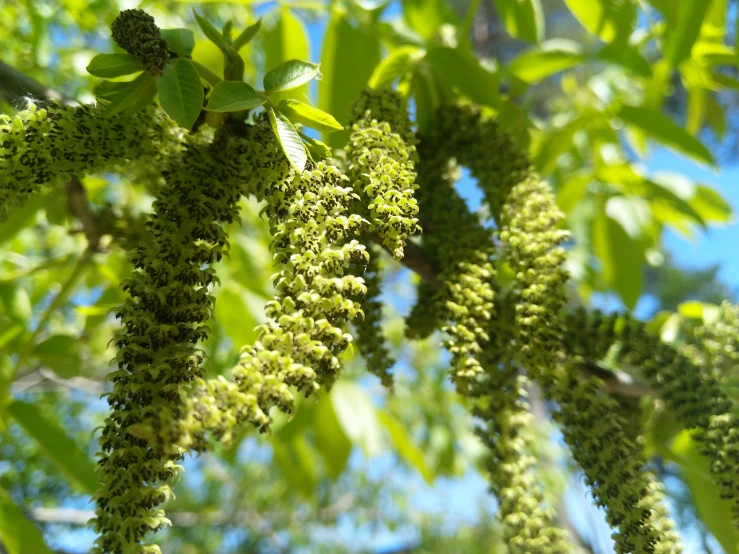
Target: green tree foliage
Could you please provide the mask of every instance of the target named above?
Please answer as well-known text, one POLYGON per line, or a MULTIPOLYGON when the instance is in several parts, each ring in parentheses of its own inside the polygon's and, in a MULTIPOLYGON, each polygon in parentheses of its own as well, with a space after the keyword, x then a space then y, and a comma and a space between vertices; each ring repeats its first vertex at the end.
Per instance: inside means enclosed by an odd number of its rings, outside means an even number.
POLYGON ((0 453, 7 468, 0 480, 0 545, 11 554, 40 553, 89 518, 97 553, 324 551, 360 550, 356 544, 322 542, 312 530, 335 526, 347 511, 357 525, 411 523, 421 530, 420 552, 566 553, 580 550, 584 542, 566 518, 542 429, 547 417, 556 425, 577 469, 612 529, 617 554, 684 552, 653 457, 674 463, 703 524, 727 552, 736 552, 739 529, 739 426, 736 409, 739 315, 734 305, 679 300, 721 289, 703 287, 713 274, 687 277, 666 265, 664 287, 643 286, 644 265, 656 260, 667 227, 688 234, 730 221, 732 211, 717 191, 679 175, 646 172, 640 162, 654 142, 703 164, 717 163, 702 140, 709 129, 720 135, 727 122, 716 93, 733 88, 738 52, 729 39, 726 0, 691 3, 568 0, 558 7, 536 0, 454 3, 437 0, 402 1, 399 17, 358 2, 286 3, 256 19, 252 6, 150 2, 150 13, 103 0, 94 9, 109 25, 117 51, 97 54, 85 42, 98 25, 85 8, 26 2, 0 10, 0 77, 0 196, 0 453), (498 508, 476 527, 440 536, 435 517, 408 509, 407 483, 460 474, 474 466, 486 474, 498 508), (603 314, 588 307, 594 292, 615 293, 629 310, 645 291, 663 300, 652 322, 638 322, 631 313, 603 314), (383 451, 396 455, 409 479, 373 478, 374 456, 383 451), (311 62, 305 21, 328 19, 319 64, 311 62), (52 508, 90 497, 96 510, 59 522, 52 508), (483 207, 475 212, 457 181, 465 167, 481 193, 483 207), (45 30, 59 28, 70 38, 47 60, 45 30), (494 47, 480 43, 481 30, 505 29, 509 39, 494 47), (379 378, 381 392, 368 393, 366 371, 379 378), (366 468, 349 462, 354 446, 361 447, 366 468), (196 469, 198 485, 181 476, 183 463, 196 469), (570 31, 565 40, 555 28, 562 12, 570 31), (87 391, 81 396, 58 394, 59 388, 87 391), (88 435, 98 422, 97 449, 88 435), (307 98, 317 78, 319 98, 307 98), (91 80, 73 70, 86 64, 91 80))

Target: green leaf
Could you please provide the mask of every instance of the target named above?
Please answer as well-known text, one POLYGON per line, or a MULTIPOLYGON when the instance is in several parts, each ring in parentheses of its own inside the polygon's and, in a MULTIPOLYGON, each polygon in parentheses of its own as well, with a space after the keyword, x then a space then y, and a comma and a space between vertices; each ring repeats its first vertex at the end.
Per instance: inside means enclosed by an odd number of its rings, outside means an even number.
POLYGON ((337 418, 343 430, 352 442, 360 444, 366 456, 371 457, 378 453, 381 447, 381 440, 379 423, 375 406, 365 390, 355 383, 339 381, 332 388, 330 396, 337 418))
POLYGON ((549 130, 543 134, 537 144, 532 157, 534 163, 541 173, 547 175, 555 169, 558 158, 572 149, 575 135, 581 130, 585 129, 589 120, 585 117, 578 117, 570 121, 560 127, 549 130))
MULTIPOLYGON (((605 211, 594 218, 593 227, 593 244, 595 252, 602 262, 602 277, 606 286, 616 291, 629 309, 633 309, 640 295, 642 287, 642 267, 645 256, 645 250, 642 242, 632 237, 619 222, 612 218, 605 211)), ((622 220, 626 218, 620 216, 618 209, 610 209, 622 220)), ((629 225, 629 230, 633 232, 633 227, 629 225)))
POLYGON ((474 102, 478 104, 496 107, 500 105, 499 84, 498 75, 483 68, 475 57, 461 51, 446 47, 438 47, 430 50, 426 55, 425 59, 431 67, 436 69, 450 84, 458 88, 460 92, 474 102))
POLYGON ((403 12, 405 19, 410 27, 426 39, 431 39, 439 30, 441 26, 448 23, 454 25, 458 24, 458 19, 449 5, 446 0, 402 0, 403 12))
POLYGON ((257 22, 253 24, 248 27, 234 40, 232 44, 233 48, 237 51, 239 50, 253 40, 253 39, 258 33, 261 28, 261 23, 262 21, 260 17, 257 22))
POLYGON ((731 520, 731 502, 722 498, 710 470, 710 461, 700 453, 700 446, 691 436, 689 431, 683 430, 676 437, 669 449, 660 449, 665 457, 676 463, 690 491, 695 508, 701 521, 720 544, 726 554, 738 554, 739 536, 731 520))
POLYGON ((265 90, 268 94, 295 89, 307 83, 320 74, 320 64, 315 64, 300 60, 294 59, 285 62, 267 72, 264 77, 263 83, 265 90))
POLYGON ((190 60, 181 58, 170 64, 165 68, 163 75, 156 80, 161 106, 168 115, 181 126, 187 129, 191 129, 200 114, 203 104, 204 94, 197 68, 190 60))
POLYGON ((329 476, 332 480, 336 480, 343 472, 347 464, 353 446, 351 441, 344 431, 340 424, 332 403, 329 398, 323 397, 317 403, 314 415, 313 428, 315 433, 317 448, 323 459, 329 476))
POLYGON ((190 57, 195 46, 195 41, 194 34, 191 29, 177 28, 174 29, 162 29, 161 32, 162 37, 167 41, 169 51, 176 53, 178 57, 190 57))
POLYGON ((660 172, 654 174, 651 179, 646 179, 645 183, 650 198, 662 200, 679 212, 688 217, 704 229, 707 229, 706 223, 701 215, 689 202, 696 195, 696 185, 682 175, 668 172, 660 172))
POLYGON ((585 195, 589 186, 593 181, 593 177, 591 171, 585 171, 572 174, 562 183, 557 192, 557 204, 564 213, 569 215, 581 201, 585 195))
POLYGON ((543 42, 538 46, 528 49, 523 52, 508 65, 508 71, 517 78, 528 83, 535 83, 554 74, 578 65, 585 60, 581 45, 573 41, 562 39, 552 39, 543 42))
POLYGON ((79 374, 81 362, 79 351, 79 340, 71 335, 61 335, 52 336, 35 346, 33 350, 33 355, 37 357, 42 364, 46 365, 61 377, 68 379, 79 374))
POLYGON ((627 43, 620 43, 618 44, 607 44, 597 53, 597 58, 602 61, 620 65, 628 69, 638 76, 648 78, 652 77, 652 68, 648 61, 643 57, 637 48, 627 43))
MULTIPOLYGON (((19 206, 14 207, 8 214, 5 220, 0 221, 0 246, 12 240, 18 233, 31 226, 36 220, 36 215, 46 204, 49 200, 49 196, 43 190, 31 195, 28 201, 19 206)), ((60 201, 58 197, 53 200, 60 201)))
MULTIPOLYGON (((311 47, 308 34, 301 19, 295 16, 290 9, 284 7, 279 11, 280 15, 275 26, 263 31, 263 42, 265 54, 265 68, 274 68, 289 60, 304 60, 310 57, 311 47)), ((308 94, 308 86, 305 84, 290 91, 273 94, 271 100, 276 103, 285 98, 305 99, 308 94)))
MULTIPOLYGON (((155 77, 147 73, 143 73, 131 81, 126 83, 110 98, 110 102, 104 112, 104 116, 112 116, 118 114, 125 116, 131 116, 152 103, 157 91, 157 82, 155 77)), ((167 68, 171 67, 171 63, 167 68)))
POLYGON ((290 485, 300 492, 303 497, 310 499, 314 494, 318 481, 317 470, 315 466, 315 451, 309 444, 304 435, 294 436, 290 441, 272 440, 274 461, 280 466, 280 475, 286 479, 290 485))
POLYGON ((291 166, 299 171, 303 171, 307 162, 307 155, 305 147, 296 130, 287 118, 278 112, 277 114, 272 108, 268 108, 267 111, 272 129, 286 156, 291 166))
POLYGON ((219 49, 225 53, 229 51, 229 45, 224 36, 210 23, 193 9, 193 13, 199 26, 207 38, 216 45, 219 49))
MULTIPOLYGON (((327 26, 323 42, 321 61, 324 77, 318 84, 318 108, 333 115, 345 128, 349 122, 351 106, 367 84, 375 67, 380 60, 380 43, 373 30, 363 25, 355 26, 350 23, 347 15, 335 9, 327 26)), ((336 148, 343 146, 348 139, 349 129, 323 136, 323 140, 331 147, 336 148)))
POLYGON ((430 468, 426 464, 423 453, 413 442, 401 422, 386 411, 378 411, 379 419, 386 428, 389 433, 398 454, 408 465, 416 469, 427 483, 430 484, 434 481, 434 475, 430 468))
POLYGON ((690 57, 692 48, 698 38, 705 17, 711 4, 711 0, 684 0, 679 5, 676 24, 665 26, 666 32, 664 51, 664 58, 672 68, 677 67, 681 62, 690 57))
POLYGON ((440 97, 433 77, 429 69, 423 66, 419 66, 414 73, 411 86, 416 105, 416 121, 418 126, 418 130, 421 135, 429 131, 440 104, 440 97))
POLYGON ((390 86, 398 78, 403 76, 410 71, 418 60, 422 58, 425 53, 423 49, 413 45, 405 45, 393 49, 389 53, 376 67, 369 81, 369 86, 375 89, 379 89, 390 86))
POLYGON ((693 209, 700 215, 703 220, 707 222, 724 223, 729 223, 732 219, 733 212, 731 207, 721 195, 721 194, 709 187, 702 185, 697 185, 694 196, 688 202, 693 209))
POLYGON ((100 100, 111 100, 123 87, 127 86, 127 82, 117 82, 105 80, 94 86, 92 91, 96 98, 100 100))
POLYGON ((540 0, 495 0, 495 5, 499 15, 509 33, 512 37, 531 42, 539 42, 544 39, 545 22, 544 15, 540 0))
POLYGON ((263 299, 254 293, 246 290, 235 282, 226 287, 222 288, 217 296, 214 314, 214 320, 222 326, 226 335, 232 340, 234 351, 245 345, 252 344, 258 335, 256 328, 261 322, 262 316, 263 299))
POLYGON ((604 42, 611 43, 617 41, 625 43, 635 25, 637 12, 635 3, 630 0, 565 0, 565 3, 575 17, 589 33, 600 37, 604 42))
POLYGON ((643 130, 646 134, 669 148, 685 154, 697 160, 710 164, 715 164, 712 155, 702 142, 674 122, 669 117, 648 108, 624 105, 619 112, 619 117, 628 124, 643 130))
POLYGON ((117 54, 100 54, 96 56, 91 60, 86 69, 93 76, 104 78, 112 78, 132 74, 141 71, 145 69, 138 57, 125 53, 117 54))
POLYGON ((70 483, 78 489, 92 495, 98 488, 97 474, 94 463, 66 433, 64 429, 56 422, 46 417, 35 404, 16 401, 8 405, 8 411, 19 425, 23 428, 27 435, 36 440, 40 447, 64 475, 70 483))
POLYGON ((300 132, 298 133, 303 140, 310 156, 312 160, 317 161, 324 159, 331 158, 332 154, 331 148, 327 145, 300 132))
POLYGON ((293 122, 297 122, 317 130, 328 133, 343 130, 343 126, 329 114, 302 102, 292 99, 285 99, 280 102, 279 106, 279 110, 293 122))
POLYGON ((648 233, 648 229, 652 221, 649 204, 645 199, 638 196, 616 196, 609 199, 606 204, 606 214, 615 221, 619 222, 622 227, 632 239, 639 240, 645 237, 648 233))
POLYGON ((247 83, 238 81, 219 81, 214 87, 209 99, 208 103, 205 109, 214 112, 231 112, 252 109, 264 104, 266 100, 258 95, 256 91, 247 83))
POLYGON ((3 546, 8 554, 53 554, 45 543, 41 532, 30 520, 25 517, 8 492, 0 488, 0 537, 3 546))
POLYGON ((32 305, 26 289, 11 283, 6 284, 0 284, 0 306, 2 306, 2 313, 8 316, 11 321, 24 325, 28 324, 32 314, 32 305))

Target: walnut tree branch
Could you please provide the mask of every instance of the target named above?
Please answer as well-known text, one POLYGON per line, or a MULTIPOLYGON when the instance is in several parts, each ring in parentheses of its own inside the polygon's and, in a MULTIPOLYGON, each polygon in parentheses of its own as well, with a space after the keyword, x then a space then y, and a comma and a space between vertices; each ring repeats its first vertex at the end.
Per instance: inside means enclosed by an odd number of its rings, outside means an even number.
MULTIPOLYGON (((29 95, 40 99, 58 99, 67 104, 74 104, 73 100, 41 84, 0 60, 0 96, 14 105, 20 100, 29 95)), ((627 374, 611 372, 592 363, 583 365, 583 372, 587 375, 599 377, 603 382, 603 388, 607 392, 633 398, 653 394, 648 388, 637 382, 627 374)), ((87 205, 85 191, 77 177, 73 177, 67 185, 70 213, 80 221, 93 252, 99 243, 99 234, 95 221, 95 216, 87 205)), ((416 274, 435 289, 441 288, 436 261, 419 244, 408 242, 405 249, 405 256, 400 262, 416 274)), ((372 235, 371 240, 382 246, 382 240, 376 235, 372 235)))

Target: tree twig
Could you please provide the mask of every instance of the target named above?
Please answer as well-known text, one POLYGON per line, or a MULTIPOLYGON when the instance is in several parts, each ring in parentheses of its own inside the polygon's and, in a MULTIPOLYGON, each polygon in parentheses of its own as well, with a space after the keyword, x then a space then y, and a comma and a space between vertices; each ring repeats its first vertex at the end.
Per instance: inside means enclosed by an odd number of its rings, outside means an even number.
POLYGON ((74 100, 52 89, 45 86, 9 65, 0 60, 0 96, 12 105, 17 106, 19 102, 28 97, 47 100, 57 100, 66 105, 73 105, 77 103, 74 100))

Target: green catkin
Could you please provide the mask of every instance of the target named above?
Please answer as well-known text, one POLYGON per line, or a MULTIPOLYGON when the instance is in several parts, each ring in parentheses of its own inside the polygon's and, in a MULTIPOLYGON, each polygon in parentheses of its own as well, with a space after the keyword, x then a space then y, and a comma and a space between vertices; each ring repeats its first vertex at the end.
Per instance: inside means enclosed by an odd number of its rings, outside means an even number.
POLYGON ((518 372, 509 355, 513 328, 511 311, 505 302, 496 309, 496 316, 491 322, 491 344, 486 348, 483 356, 484 376, 473 384, 470 395, 477 400, 472 413, 485 424, 476 431, 490 452, 485 463, 492 489, 499 502, 498 517, 503 526, 504 538, 511 554, 568 554, 574 551, 568 535, 554 524, 556 517, 555 509, 546 506, 537 462, 530 451, 534 441, 533 420, 526 398, 527 379, 518 372))
POLYGON ((493 245, 491 233, 482 226, 476 215, 472 214, 463 200, 454 189, 447 154, 439 146, 439 137, 433 134, 419 143, 419 202, 429 227, 422 237, 422 244, 430 255, 438 262, 440 290, 434 292, 427 284, 419 288, 418 300, 408 319, 410 334, 420 335, 437 322, 443 322, 442 330, 450 337, 443 344, 452 355, 452 378, 463 393, 470 380, 482 372, 479 357, 489 339, 487 329, 493 310, 494 293, 492 284, 495 273, 492 263, 493 245))
POLYGON ((596 504, 605 509, 607 523, 619 532, 613 534, 616 550, 620 554, 676 554, 681 552, 681 546, 665 507, 661 486, 650 473, 644 470, 644 460, 641 450, 625 430, 628 423, 621 417, 618 403, 602 392, 601 384, 597 379, 581 377, 578 360, 575 356, 560 368, 555 379, 550 380, 546 394, 560 406, 554 414, 555 420, 561 424, 564 439, 570 448, 574 459, 582 469, 596 504))
POLYGON ((405 102, 399 94, 391 90, 364 91, 354 105, 352 130, 346 150, 348 165, 348 174, 357 192, 364 200, 372 230, 380 237, 395 259, 402 259, 407 238, 420 230, 417 217, 418 205, 414 195, 416 189, 414 164, 417 158, 415 150, 415 138, 410 126, 405 102))
POLYGON ((505 261, 513 271, 516 281, 510 300, 515 306, 515 358, 538 381, 545 395, 560 406, 554 417, 562 424, 562 431, 575 459, 583 469, 597 503, 605 508, 609 522, 620 531, 614 537, 619 554, 634 552, 680 552, 674 534, 664 533, 673 526, 660 504, 658 486, 643 469, 639 453, 626 436, 609 398, 600 393, 596 382, 581 379, 575 363, 566 359, 563 340, 565 332, 559 315, 566 303, 565 286, 568 277, 564 269, 565 253, 560 244, 567 238, 567 232, 558 228, 562 216, 557 208, 548 185, 535 174, 522 151, 491 122, 485 120, 473 108, 451 108, 440 111, 440 136, 446 140, 443 146, 468 167, 476 178, 495 217, 505 261), (630 460, 621 468, 612 467, 613 455, 620 455, 630 460))
POLYGON ((139 58, 147 71, 152 75, 161 76, 164 69, 169 62, 170 57, 166 40, 162 38, 160 30, 156 25, 154 18, 142 10, 134 9, 122 10, 111 25, 112 37, 116 44, 127 52, 139 58))
POLYGON ((709 458, 711 473, 721 492, 721 496, 731 502, 734 525, 739 527, 739 421, 733 412, 732 403, 723 390, 716 378, 704 371, 687 357, 659 339, 646 333, 643 325, 633 320, 630 316, 614 314, 606 317, 597 312, 588 316, 583 310, 568 317, 567 345, 570 350, 578 353, 588 360, 600 360, 614 342, 620 343, 619 360, 623 362, 642 369, 642 373, 649 383, 661 396, 683 426, 695 430, 693 437, 701 444, 701 452, 709 458))
POLYGON ((566 302, 565 287, 567 276, 563 267, 565 252, 559 245, 568 234, 557 227, 561 218, 548 185, 531 173, 511 189, 501 210, 500 221, 500 237, 506 251, 506 259, 516 275, 517 287, 516 323, 521 362, 540 384, 545 395, 560 406, 554 418, 562 424, 562 431, 575 459, 583 470, 596 502, 605 509, 609 523, 620 531, 614 535, 617 553, 680 553, 680 546, 674 533, 665 532, 673 526, 660 502, 661 495, 653 478, 645 471, 639 451, 627 437, 613 401, 601 393, 597 381, 581 379, 574 361, 566 362, 563 347, 564 329, 559 316, 566 302), (624 464, 613 465, 617 455, 624 458, 624 464))
POLYGON ((125 161, 149 157, 153 163, 177 141, 177 134, 170 121, 159 111, 152 107, 129 117, 118 116, 102 117, 102 108, 90 105, 66 107, 51 103, 41 110, 34 105, 12 117, 0 113, 0 221, 6 217, 9 209, 22 204, 42 187, 63 183, 73 175, 81 177, 92 172, 101 172, 125 161))
POLYGON ((338 355, 348 347, 353 338, 345 331, 346 323, 361 314, 360 304, 352 298, 360 298, 366 291, 363 280, 348 273, 349 265, 364 262, 367 256, 366 248, 353 238, 367 222, 358 215, 349 213, 347 209, 356 196, 338 169, 323 162, 312 164, 303 172, 293 172, 267 125, 261 122, 249 128, 247 139, 252 148, 249 156, 255 166, 248 182, 267 204, 265 210, 270 222, 273 256, 279 271, 274 277, 276 297, 267 304, 266 312, 270 320, 260 328, 259 340, 253 345, 243 348, 240 361, 232 371, 232 380, 219 379, 199 382, 200 393, 194 397, 193 415, 196 425, 213 433, 216 438, 228 442, 236 425, 247 421, 265 431, 269 425, 269 408, 276 406, 288 413, 292 412, 294 401, 290 386, 307 396, 323 385, 332 384, 340 369, 338 355))
POLYGON ((511 190, 533 173, 525 152, 499 128, 497 122, 483 117, 479 109, 472 106, 447 106, 438 111, 438 136, 443 143, 445 149, 456 158, 458 163, 468 168, 478 184, 496 222, 500 219, 502 209, 511 190))
POLYGON ((692 336, 680 350, 698 365, 707 373, 713 376, 727 386, 736 387, 739 383, 737 369, 739 365, 739 307, 725 300, 720 307, 715 321, 696 327, 692 336))
POLYGON ((196 136, 188 138, 180 154, 172 157, 163 173, 167 185, 157 191, 152 214, 146 225, 151 238, 148 246, 140 246, 130 255, 135 271, 121 285, 129 297, 116 313, 124 326, 115 339, 119 349, 116 359, 118 368, 107 377, 115 384, 107 400, 113 412, 105 421, 100 439, 99 473, 101 489, 96 496, 97 504, 95 528, 99 535, 94 553, 117 554, 159 553, 159 548, 147 542, 147 536, 168 523, 159 505, 171 496, 171 485, 178 473, 178 464, 185 450, 179 445, 186 442, 188 413, 187 394, 191 383, 201 375, 202 354, 195 346, 210 334, 205 324, 212 314, 213 299, 208 290, 216 279, 212 265, 221 259, 227 247, 226 235, 221 226, 235 220, 242 190, 228 172, 231 168, 228 156, 221 158, 223 150, 204 143, 196 136))
POLYGON ((393 377, 390 371, 395 362, 386 344, 382 328, 382 305, 379 299, 381 294, 382 275, 379 260, 382 250, 375 244, 368 249, 370 256, 368 263, 363 275, 367 293, 362 300, 362 309, 365 315, 353 324, 356 330, 357 346, 365 360, 369 371, 380 378, 382 385, 391 390, 393 386, 393 377))

